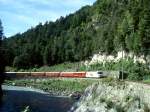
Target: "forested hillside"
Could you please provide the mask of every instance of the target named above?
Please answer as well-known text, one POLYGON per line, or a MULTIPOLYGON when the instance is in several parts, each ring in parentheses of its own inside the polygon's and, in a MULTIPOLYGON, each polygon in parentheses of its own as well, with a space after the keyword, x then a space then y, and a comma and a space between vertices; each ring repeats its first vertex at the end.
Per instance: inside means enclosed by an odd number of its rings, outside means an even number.
POLYGON ((33 28, 32 28, 21 34, 17 34, 11 37, 4 40, 4 46, 7 51, 5 55, 7 65, 22 68, 36 67, 46 65, 52 65, 56 64, 71 61, 69 62, 74 62, 84 60, 95 54, 93 53, 104 52, 108 54, 115 54, 119 51, 124 50, 128 52, 133 52, 138 55, 138 54, 142 54, 147 55, 148 51, 150 47, 150 0, 98 0, 91 6, 86 6, 82 8, 76 12, 65 17, 61 17, 54 22, 47 22, 44 24, 40 24, 33 28))

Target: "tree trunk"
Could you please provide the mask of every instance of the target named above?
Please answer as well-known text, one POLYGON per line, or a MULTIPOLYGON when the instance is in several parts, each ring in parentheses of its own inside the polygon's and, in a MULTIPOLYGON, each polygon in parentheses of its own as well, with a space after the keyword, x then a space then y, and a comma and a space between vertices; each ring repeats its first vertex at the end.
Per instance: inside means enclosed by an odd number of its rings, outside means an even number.
POLYGON ((3 95, 2 88, 2 84, 4 81, 5 77, 3 73, 0 73, 0 101, 3 95))

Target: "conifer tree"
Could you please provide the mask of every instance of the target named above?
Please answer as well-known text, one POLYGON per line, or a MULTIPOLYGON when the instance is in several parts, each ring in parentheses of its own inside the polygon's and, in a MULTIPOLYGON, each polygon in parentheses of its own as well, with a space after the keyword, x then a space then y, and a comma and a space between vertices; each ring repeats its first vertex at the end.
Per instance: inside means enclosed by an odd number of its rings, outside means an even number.
POLYGON ((3 33, 3 29, 1 19, 0 21, 0 99, 1 101, 2 91, 1 84, 3 83, 4 79, 3 70, 4 72, 4 62, 2 61, 4 61, 3 57, 2 48, 2 43, 3 33))

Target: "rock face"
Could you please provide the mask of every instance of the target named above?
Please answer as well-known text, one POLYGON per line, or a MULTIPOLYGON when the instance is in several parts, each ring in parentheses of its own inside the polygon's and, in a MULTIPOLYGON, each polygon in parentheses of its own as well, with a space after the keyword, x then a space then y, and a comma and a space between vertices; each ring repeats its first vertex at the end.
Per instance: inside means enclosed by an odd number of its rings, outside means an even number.
POLYGON ((150 112, 150 97, 149 99, 150 93, 150 87, 140 84, 135 83, 115 82, 108 83, 100 82, 101 83, 94 84, 86 89, 86 90, 83 97, 81 99, 70 111, 71 112, 150 112))
POLYGON ((90 62, 86 62, 84 63, 86 66, 96 64, 94 63, 99 63, 114 62, 119 62, 122 58, 128 60, 129 58, 134 60, 134 63, 138 62, 141 63, 145 64, 147 59, 147 62, 150 62, 149 54, 146 58, 144 55, 137 56, 133 54, 135 53, 129 52, 131 53, 128 53, 124 51, 119 51, 121 52, 118 52, 116 56, 103 54, 104 53, 94 54, 90 62))

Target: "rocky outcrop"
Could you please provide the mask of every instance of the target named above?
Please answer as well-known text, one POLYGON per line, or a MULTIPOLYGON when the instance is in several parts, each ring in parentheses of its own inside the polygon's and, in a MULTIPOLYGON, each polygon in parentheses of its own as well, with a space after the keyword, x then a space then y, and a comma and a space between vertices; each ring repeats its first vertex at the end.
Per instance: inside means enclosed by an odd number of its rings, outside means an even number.
POLYGON ((133 54, 135 53, 129 52, 131 53, 128 53, 124 51, 119 51, 121 52, 118 52, 116 56, 112 55, 106 55, 105 53, 101 53, 101 52, 98 54, 94 54, 91 60, 91 61, 88 62, 87 60, 84 64, 87 66, 92 65, 98 63, 103 63, 103 64, 107 62, 115 62, 115 63, 120 61, 122 59, 127 59, 125 60, 132 59, 133 59, 134 63, 138 62, 144 64, 147 62, 148 64, 150 61, 150 57, 149 59, 150 55, 146 56, 142 55, 137 56, 133 54))
POLYGON ((150 87, 142 84, 126 82, 119 82, 113 81, 115 82, 108 82, 106 83, 102 82, 94 84, 86 89, 86 90, 83 97, 81 99, 70 111, 71 112, 150 112, 150 102, 149 104, 150 98, 149 99, 150 93, 150 87))
POLYGON ((72 99, 79 100, 82 95, 82 93, 78 91, 74 92, 73 93, 69 95, 72 99))

